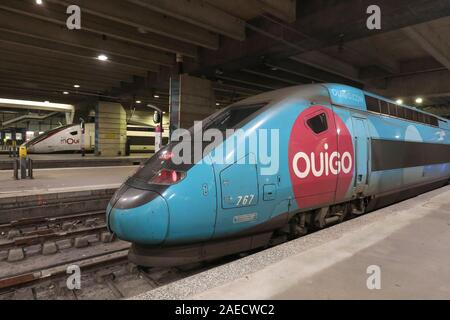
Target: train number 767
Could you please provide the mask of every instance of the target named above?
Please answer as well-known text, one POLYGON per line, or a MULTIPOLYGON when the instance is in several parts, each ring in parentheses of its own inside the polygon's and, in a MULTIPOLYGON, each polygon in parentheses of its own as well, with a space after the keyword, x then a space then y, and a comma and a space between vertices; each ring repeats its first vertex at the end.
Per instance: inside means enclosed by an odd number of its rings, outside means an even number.
POLYGON ((252 205, 255 198, 255 195, 251 194, 251 195, 238 196, 238 201, 236 205, 239 206, 248 206, 252 205))

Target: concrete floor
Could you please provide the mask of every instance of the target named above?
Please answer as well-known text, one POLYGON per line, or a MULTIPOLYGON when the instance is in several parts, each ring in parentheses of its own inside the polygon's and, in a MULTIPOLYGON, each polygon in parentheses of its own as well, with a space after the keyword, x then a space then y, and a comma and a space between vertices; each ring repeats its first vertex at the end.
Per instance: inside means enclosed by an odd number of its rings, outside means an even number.
POLYGON ((12 171, 0 171, 0 198, 10 196, 39 194, 53 192, 78 191, 119 187, 125 180, 137 170, 138 166, 121 166, 117 167, 76 168, 52 169, 38 169, 34 170, 34 180, 14 180, 12 177, 12 171))
POLYGON ((450 186, 423 195, 302 238, 239 260, 137 297, 137 299, 332 299, 450 299, 450 186), (381 290, 369 290, 367 284, 369 276, 367 269, 372 266, 379 266, 381 290))

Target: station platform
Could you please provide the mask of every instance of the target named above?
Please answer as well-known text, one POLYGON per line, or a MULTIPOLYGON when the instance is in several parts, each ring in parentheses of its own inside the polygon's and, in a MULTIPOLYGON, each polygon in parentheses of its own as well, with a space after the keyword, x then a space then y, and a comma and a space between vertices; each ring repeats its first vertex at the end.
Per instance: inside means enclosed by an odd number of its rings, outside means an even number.
MULTIPOLYGON (((33 160, 35 169, 47 169, 64 168, 87 167, 119 166, 138 165, 149 158, 154 154, 133 154, 129 156, 115 157, 99 157, 92 154, 86 154, 84 158, 79 154, 30 154, 27 156, 33 160)), ((12 158, 10 158, 8 154, 0 154, 0 170, 13 170, 13 165, 12 158)))
POLYGON ((133 298, 138 300, 155 299, 168 299, 219 300, 223 299, 256 300, 276 299, 289 300, 328 299, 450 299, 450 186, 411 199, 290 242, 246 257, 143 294, 133 298))
POLYGON ((51 193, 56 193, 94 190, 105 189, 116 189, 131 175, 137 170, 138 166, 123 166, 119 167, 100 167, 78 168, 42 169, 38 169, 34 170, 34 179, 14 180, 11 171, 0 171, 0 199, 4 198, 20 196, 41 195, 51 193))

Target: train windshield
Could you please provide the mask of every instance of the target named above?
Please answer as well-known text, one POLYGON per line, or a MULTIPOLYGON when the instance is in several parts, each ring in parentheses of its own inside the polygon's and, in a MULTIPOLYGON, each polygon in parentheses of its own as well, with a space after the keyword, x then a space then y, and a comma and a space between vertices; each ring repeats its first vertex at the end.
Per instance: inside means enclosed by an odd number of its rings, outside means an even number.
POLYGON ((61 131, 70 127, 74 125, 66 125, 53 129, 52 129, 30 140, 24 144, 25 147, 29 147, 38 143, 48 138, 49 137, 54 135, 61 131))
POLYGON ((252 116, 254 115, 266 105, 264 104, 259 104, 255 105, 237 106, 227 108, 214 114, 203 121, 203 131, 210 129, 217 129, 221 131, 225 131, 227 129, 238 129, 244 125, 251 120, 252 116))
MULTIPOLYGON (((250 105, 232 106, 219 111, 202 121, 202 131, 204 132, 209 129, 217 129, 224 132, 227 129, 238 129, 242 127, 254 118, 267 104, 250 105)), ((185 172, 191 168, 195 163, 194 154, 191 155, 191 162, 187 164, 175 164, 171 161, 172 149, 181 142, 175 141, 177 142, 171 142, 152 157, 139 169, 131 179, 131 181, 136 180, 145 181, 146 183, 164 169, 180 171, 185 172)), ((191 127, 188 131, 193 137, 194 127, 191 127)), ((204 148, 212 143, 211 142, 202 142, 204 148)), ((193 139, 191 139, 191 144, 195 143, 193 139)))

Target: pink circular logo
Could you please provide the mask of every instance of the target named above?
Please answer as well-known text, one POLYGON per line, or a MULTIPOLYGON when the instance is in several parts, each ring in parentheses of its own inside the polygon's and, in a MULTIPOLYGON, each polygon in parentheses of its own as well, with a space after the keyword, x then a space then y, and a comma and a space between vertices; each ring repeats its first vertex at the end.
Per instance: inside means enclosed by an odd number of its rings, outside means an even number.
POLYGON ((313 106, 301 113, 297 119, 292 130, 289 142, 289 165, 291 181, 297 203, 300 208, 308 208, 323 205, 327 205, 345 200, 346 195, 353 180, 354 172, 354 151, 352 137, 347 127, 340 117, 329 108, 320 106, 313 106))

